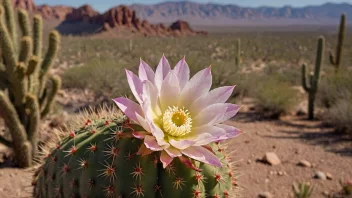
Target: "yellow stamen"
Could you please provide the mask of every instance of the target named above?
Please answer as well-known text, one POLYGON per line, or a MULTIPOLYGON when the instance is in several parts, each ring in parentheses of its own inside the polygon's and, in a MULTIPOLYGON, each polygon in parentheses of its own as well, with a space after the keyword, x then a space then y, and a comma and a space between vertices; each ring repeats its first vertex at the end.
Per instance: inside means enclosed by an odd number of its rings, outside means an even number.
POLYGON ((174 106, 175 107, 168 107, 168 109, 164 112, 163 117, 163 128, 166 133, 172 136, 178 137, 183 136, 191 132, 192 126, 192 119, 187 109, 174 106))

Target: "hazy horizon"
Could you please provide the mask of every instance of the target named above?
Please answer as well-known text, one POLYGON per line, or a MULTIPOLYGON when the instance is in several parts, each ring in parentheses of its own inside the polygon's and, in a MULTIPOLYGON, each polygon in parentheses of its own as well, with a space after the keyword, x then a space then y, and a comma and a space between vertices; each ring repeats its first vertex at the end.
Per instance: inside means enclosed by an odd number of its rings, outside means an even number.
MULTIPOLYGON (((230 4, 248 7, 259 7, 263 6, 278 7, 288 6, 297 7, 301 7, 315 5, 321 5, 327 3, 348 3, 352 4, 352 0, 332 0, 328 1, 324 0, 304 0, 306 1, 298 0, 300 1, 294 0, 285 1, 275 0, 248 0, 244 1, 240 0, 220 0, 214 1, 208 0, 191 0, 191 2, 202 3, 228 4, 230 4)), ((123 4, 127 5, 136 4, 154 4, 166 2, 179 2, 185 0, 167 0, 169 1, 161 0, 122 0, 118 2, 111 0, 101 0, 98 2, 95 0, 74 0, 76 1, 68 0, 62 0, 58 1, 48 0, 33 0, 38 5, 44 4, 53 5, 66 5, 75 7, 79 7, 85 4, 89 4, 97 10, 101 12, 105 11, 114 6, 123 4)))

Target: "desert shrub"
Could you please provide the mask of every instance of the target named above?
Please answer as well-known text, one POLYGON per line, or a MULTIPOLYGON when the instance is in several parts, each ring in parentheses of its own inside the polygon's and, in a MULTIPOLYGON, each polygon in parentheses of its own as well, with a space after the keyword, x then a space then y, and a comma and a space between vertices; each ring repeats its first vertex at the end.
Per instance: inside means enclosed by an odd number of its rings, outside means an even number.
POLYGON ((329 73, 326 75, 322 77, 320 85, 319 85, 317 98, 318 98, 319 105, 326 108, 330 108, 334 106, 339 100, 348 97, 352 94, 352 81, 351 74, 352 76, 352 71, 345 70, 347 71, 340 72, 337 74, 333 73, 329 73))
POLYGON ((349 95, 344 98, 339 99, 335 101, 334 105, 329 108, 326 112, 324 117, 326 122, 331 125, 335 127, 338 131, 351 133, 352 131, 352 97, 349 95))
POLYGON ((293 89, 291 84, 287 82, 282 80, 281 77, 273 76, 265 76, 257 79, 256 87, 254 89, 252 95, 257 102, 257 106, 260 112, 262 112, 265 117, 276 118, 280 116, 289 112, 297 103, 297 91, 293 89))
POLYGON ((125 70, 126 66, 117 64, 116 62, 109 60, 103 60, 97 59, 87 64, 83 65, 85 66, 76 67, 69 69, 64 73, 63 78, 63 87, 66 88, 90 89, 95 93, 97 99, 102 99, 104 100, 128 94, 130 93, 125 75, 125 70))

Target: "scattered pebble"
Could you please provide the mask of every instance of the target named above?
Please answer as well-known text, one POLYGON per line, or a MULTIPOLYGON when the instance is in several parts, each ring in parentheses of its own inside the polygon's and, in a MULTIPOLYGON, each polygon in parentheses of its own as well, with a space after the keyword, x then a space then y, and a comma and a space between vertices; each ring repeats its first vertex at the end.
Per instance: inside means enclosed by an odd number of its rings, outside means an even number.
POLYGON ((314 178, 324 180, 328 179, 327 178, 325 174, 326 173, 320 172, 322 171, 317 171, 314 176, 314 178))
POLYGON ((302 161, 299 161, 297 165, 299 166, 306 167, 312 167, 311 163, 309 161, 305 160, 300 160, 302 161))
POLYGON ((284 174, 284 172, 280 171, 278 173, 279 176, 283 176, 284 174))
POLYGON ((325 174, 327 179, 330 180, 334 179, 333 178, 333 176, 329 173, 327 173, 325 174))
POLYGON ((271 165, 276 166, 274 165, 279 165, 281 162, 277 155, 275 154, 277 153, 271 152, 267 152, 263 158, 263 161, 269 163, 271 165))
POLYGON ((272 194, 269 192, 263 192, 259 194, 258 197, 261 198, 273 198, 272 194))
POLYGON ((249 159, 247 160, 247 164, 251 164, 252 161, 249 159))

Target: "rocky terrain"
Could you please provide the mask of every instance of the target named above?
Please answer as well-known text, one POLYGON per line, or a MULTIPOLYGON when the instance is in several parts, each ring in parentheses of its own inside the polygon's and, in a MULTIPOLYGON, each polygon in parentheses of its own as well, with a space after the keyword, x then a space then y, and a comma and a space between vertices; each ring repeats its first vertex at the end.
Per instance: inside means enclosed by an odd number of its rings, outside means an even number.
POLYGON ((137 17, 136 11, 135 11, 128 7, 123 5, 112 8, 101 14, 95 10, 89 5, 84 5, 78 8, 75 8, 67 6, 50 6, 46 5, 36 6, 33 0, 13 0, 15 7, 28 10, 28 11, 38 13, 43 16, 44 19, 49 20, 58 20, 62 22, 57 28, 62 34, 76 34, 83 35, 107 32, 117 35, 125 34, 140 34, 146 36, 174 36, 206 34, 206 32, 195 32, 186 21, 176 20, 178 21, 172 23, 171 26, 167 27, 162 24, 151 24, 146 20, 142 20, 137 17))
POLYGON ((203 3, 196 3, 188 1, 181 1, 179 2, 166 2, 153 5, 137 4, 131 6, 132 9, 136 10, 140 18, 146 19, 151 22, 159 22, 168 23, 172 22, 174 18, 186 19, 193 25, 240 25, 253 25, 257 24, 270 25, 305 24, 317 24, 336 23, 336 21, 342 13, 351 13, 352 9, 352 5, 345 3, 338 4, 336 3, 328 3, 318 6, 309 6, 300 8, 296 8, 288 6, 278 8, 276 7, 262 7, 254 8, 242 7, 235 5, 228 5, 212 3, 205 4, 203 3))

